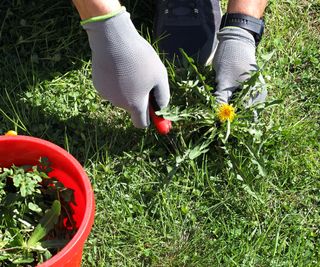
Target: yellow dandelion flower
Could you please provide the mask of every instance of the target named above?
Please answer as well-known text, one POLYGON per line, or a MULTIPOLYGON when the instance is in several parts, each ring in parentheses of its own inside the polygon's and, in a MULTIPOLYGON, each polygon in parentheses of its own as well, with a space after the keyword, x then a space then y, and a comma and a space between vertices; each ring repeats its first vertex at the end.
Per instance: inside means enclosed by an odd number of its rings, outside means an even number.
POLYGON ((5 136, 16 136, 17 134, 17 132, 12 130, 9 130, 6 134, 5 132, 5 136))
POLYGON ((218 108, 217 113, 219 119, 222 123, 228 120, 231 122, 233 121, 236 115, 235 112, 235 108, 233 106, 223 103, 225 104, 221 104, 218 108))

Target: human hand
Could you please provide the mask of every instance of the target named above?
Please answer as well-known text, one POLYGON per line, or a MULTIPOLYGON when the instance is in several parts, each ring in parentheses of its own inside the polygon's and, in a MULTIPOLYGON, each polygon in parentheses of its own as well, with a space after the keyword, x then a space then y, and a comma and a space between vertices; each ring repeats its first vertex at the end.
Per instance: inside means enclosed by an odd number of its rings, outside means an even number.
POLYGON ((139 35, 132 22, 129 13, 122 11, 120 13, 106 20, 87 23, 82 26, 87 32, 92 53, 92 68, 93 84, 102 97, 108 100, 115 106, 125 109, 130 113, 133 124, 140 129, 148 126, 150 121, 149 116, 149 96, 151 89, 156 104, 160 109, 166 107, 168 104, 170 96, 167 71, 156 52, 148 42, 139 35))
MULTIPOLYGON (((218 103, 228 103, 230 100, 234 91, 241 87, 241 83, 242 83, 252 76, 250 72, 258 70, 255 52, 256 50, 255 41, 252 35, 247 31, 238 27, 227 27, 220 30, 218 34, 219 43, 212 63, 216 73, 216 83, 217 85, 215 95, 218 103)), ((260 74, 259 80, 262 85, 262 90, 258 90, 254 86, 250 90, 250 98, 247 104, 248 106, 265 101, 267 94, 266 86, 263 78, 260 74)))

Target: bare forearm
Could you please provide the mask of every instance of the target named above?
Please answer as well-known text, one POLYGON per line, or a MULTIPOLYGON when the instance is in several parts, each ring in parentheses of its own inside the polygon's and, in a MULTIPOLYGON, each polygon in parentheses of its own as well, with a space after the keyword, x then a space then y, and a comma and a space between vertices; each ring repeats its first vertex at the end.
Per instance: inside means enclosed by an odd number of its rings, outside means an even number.
POLYGON ((120 9, 121 5, 118 0, 73 0, 73 2, 82 20, 90 18, 107 14, 115 11, 120 9))
POLYGON ((228 3, 227 13, 240 13, 258 18, 262 17, 267 4, 268 0, 229 0, 228 3))

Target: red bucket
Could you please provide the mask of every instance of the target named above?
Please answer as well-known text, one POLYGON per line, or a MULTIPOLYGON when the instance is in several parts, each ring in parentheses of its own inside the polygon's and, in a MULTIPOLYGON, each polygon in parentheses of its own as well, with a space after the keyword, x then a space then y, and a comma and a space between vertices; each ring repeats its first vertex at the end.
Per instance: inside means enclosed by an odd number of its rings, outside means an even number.
POLYGON ((65 186, 74 190, 75 201, 77 205, 72 207, 74 211, 74 218, 78 229, 76 233, 66 246, 49 260, 37 266, 40 267, 77 267, 81 266, 82 254, 84 245, 93 225, 95 208, 94 196, 91 184, 84 170, 78 161, 70 154, 65 150, 58 146, 50 142, 38 138, 26 136, 0 136, 0 167, 11 167, 13 164, 17 166, 26 164, 31 165, 36 165, 40 157, 47 157, 52 164, 53 171, 49 174, 59 179, 65 186))

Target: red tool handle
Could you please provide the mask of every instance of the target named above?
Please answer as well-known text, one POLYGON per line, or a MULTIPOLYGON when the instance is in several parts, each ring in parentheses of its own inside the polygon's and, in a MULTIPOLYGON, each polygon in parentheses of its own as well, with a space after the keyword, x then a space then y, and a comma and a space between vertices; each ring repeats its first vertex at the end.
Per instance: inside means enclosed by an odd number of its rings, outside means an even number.
POLYGON ((154 110, 152 106, 150 104, 149 106, 149 110, 150 116, 159 134, 164 135, 168 134, 171 128, 172 128, 172 124, 171 121, 164 118, 156 115, 154 110))

